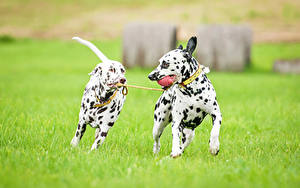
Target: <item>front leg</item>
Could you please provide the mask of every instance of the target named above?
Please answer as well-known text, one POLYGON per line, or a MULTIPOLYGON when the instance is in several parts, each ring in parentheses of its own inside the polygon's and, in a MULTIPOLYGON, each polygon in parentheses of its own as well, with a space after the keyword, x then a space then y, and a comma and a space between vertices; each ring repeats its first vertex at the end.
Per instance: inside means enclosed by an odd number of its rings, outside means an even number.
POLYGON ((181 144, 180 138, 182 131, 182 126, 180 125, 180 121, 174 121, 173 119, 172 132, 172 138, 173 136, 172 145, 172 151, 170 155, 171 157, 176 158, 180 156, 181 156, 182 152, 183 152, 181 144))
POLYGON ((155 106, 154 117, 153 137, 154 141, 153 148, 153 153, 156 154, 160 151, 160 138, 165 128, 172 120, 171 111, 170 111, 172 107, 171 104, 170 96, 165 93, 159 98, 155 106))

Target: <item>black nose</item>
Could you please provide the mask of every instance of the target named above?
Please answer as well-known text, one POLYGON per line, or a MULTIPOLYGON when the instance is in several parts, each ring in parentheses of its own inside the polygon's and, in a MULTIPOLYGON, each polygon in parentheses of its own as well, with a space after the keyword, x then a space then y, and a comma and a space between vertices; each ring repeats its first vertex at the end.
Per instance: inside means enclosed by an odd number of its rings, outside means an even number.
POLYGON ((125 84, 126 83, 126 79, 125 78, 121 78, 120 81, 120 83, 125 84))
POLYGON ((156 73, 150 74, 149 73, 148 78, 152 81, 153 81, 157 80, 158 72, 154 72, 156 73))

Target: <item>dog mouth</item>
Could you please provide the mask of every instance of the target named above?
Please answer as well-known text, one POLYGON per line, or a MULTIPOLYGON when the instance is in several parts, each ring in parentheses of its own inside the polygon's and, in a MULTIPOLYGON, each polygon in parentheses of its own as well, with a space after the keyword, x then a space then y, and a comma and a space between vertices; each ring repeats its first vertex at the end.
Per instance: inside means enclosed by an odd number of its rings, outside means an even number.
POLYGON ((120 80, 116 82, 109 83, 106 85, 110 88, 114 88, 121 87, 117 85, 120 84, 125 84, 127 80, 125 78, 121 78, 120 80))
POLYGON ((120 82, 115 82, 113 83, 109 83, 106 85, 110 88, 114 88, 118 86, 115 86, 120 82))
POLYGON ((174 75, 168 75, 166 76, 165 76, 158 80, 157 83, 163 87, 164 88, 168 87, 172 85, 173 85, 173 84, 176 80, 176 76, 174 75))

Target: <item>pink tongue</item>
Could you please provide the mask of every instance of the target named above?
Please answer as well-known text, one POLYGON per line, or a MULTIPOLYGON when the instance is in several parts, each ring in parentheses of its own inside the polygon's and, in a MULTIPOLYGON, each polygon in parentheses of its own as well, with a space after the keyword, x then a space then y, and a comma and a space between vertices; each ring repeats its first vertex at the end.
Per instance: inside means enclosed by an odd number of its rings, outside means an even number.
POLYGON ((157 81, 159 85, 164 86, 168 86, 172 85, 175 80, 175 76, 166 76, 161 79, 157 81))

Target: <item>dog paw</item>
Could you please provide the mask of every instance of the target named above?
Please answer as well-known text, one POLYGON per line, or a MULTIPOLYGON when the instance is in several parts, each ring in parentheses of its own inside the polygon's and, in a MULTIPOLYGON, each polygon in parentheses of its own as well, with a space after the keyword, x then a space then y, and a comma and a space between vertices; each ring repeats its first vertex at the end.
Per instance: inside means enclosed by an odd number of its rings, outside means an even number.
POLYGON ((210 147, 210 153, 213 155, 217 155, 219 152, 219 140, 217 139, 210 139, 210 143, 209 141, 210 147))
POLYGON ((182 153, 183 152, 178 151, 174 152, 172 151, 170 155, 170 157, 175 158, 180 157, 182 153))
POLYGON ((77 147, 79 143, 80 140, 76 137, 74 137, 71 142, 70 145, 73 147, 77 147))
POLYGON ((91 148, 91 151, 97 150, 98 149, 98 145, 95 143, 94 143, 91 148))

